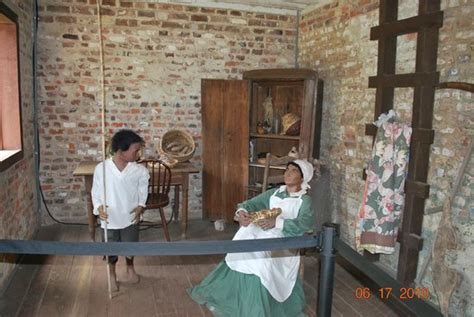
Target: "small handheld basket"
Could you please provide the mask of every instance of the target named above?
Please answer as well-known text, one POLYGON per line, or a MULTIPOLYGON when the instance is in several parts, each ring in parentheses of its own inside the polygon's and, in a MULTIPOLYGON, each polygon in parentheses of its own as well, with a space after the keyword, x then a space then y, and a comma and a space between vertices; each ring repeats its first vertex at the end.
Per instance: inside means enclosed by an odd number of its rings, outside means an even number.
POLYGON ((264 219, 276 217, 281 214, 282 211, 281 208, 274 208, 272 209, 263 209, 259 211, 249 213, 250 218, 252 223, 255 223, 259 221, 264 219))

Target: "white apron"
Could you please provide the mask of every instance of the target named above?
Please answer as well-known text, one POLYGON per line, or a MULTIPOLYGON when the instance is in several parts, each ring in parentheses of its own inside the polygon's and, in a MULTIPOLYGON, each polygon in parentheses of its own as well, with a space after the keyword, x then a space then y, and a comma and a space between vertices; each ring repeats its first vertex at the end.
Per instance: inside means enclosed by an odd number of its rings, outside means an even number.
MULTIPOLYGON (((273 298, 279 302, 283 302, 290 296, 296 281, 300 262, 300 255, 294 250, 280 250, 276 251, 266 251, 242 253, 229 253, 225 258, 226 263, 232 270, 247 274, 253 274, 259 277, 263 286, 267 289, 273 298)), ((293 219, 297 217, 302 203, 301 197, 305 191, 298 196, 290 197, 282 199, 274 195, 282 189, 280 187, 270 198, 270 208, 281 208, 282 212, 278 217, 284 219, 293 219)), ((235 235, 233 240, 260 239, 283 237, 282 229, 273 228, 265 231, 253 223, 248 226, 240 228, 235 235)))

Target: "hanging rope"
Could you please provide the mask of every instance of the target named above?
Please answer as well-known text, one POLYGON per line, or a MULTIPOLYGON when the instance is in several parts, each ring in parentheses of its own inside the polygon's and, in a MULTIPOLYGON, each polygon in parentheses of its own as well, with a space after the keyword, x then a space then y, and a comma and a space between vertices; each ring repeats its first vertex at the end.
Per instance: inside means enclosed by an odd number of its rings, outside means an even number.
MULTIPOLYGON (((100 65, 100 88, 101 94, 100 98, 101 108, 101 119, 102 141, 102 160, 103 182, 103 207, 105 212, 107 212, 106 184, 106 170, 105 166, 106 154, 106 143, 105 110, 105 95, 104 72, 104 58, 103 49, 102 26, 100 0, 96 0, 97 14, 97 22, 98 26, 100 65)), ((111 282, 110 271, 109 256, 106 256, 107 268, 108 291, 110 300, 112 297, 111 282)), ((108 242, 107 231, 107 220, 102 220, 104 227, 104 238, 105 242, 108 242)))

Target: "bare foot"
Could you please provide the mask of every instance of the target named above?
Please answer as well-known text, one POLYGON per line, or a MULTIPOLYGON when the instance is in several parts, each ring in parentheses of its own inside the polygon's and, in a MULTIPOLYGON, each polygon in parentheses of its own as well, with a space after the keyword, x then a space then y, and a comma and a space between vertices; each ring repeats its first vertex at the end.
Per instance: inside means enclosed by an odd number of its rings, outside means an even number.
POLYGON ((115 264, 110 264, 109 267, 110 276, 108 277, 110 278, 111 290, 113 292, 118 292, 119 289, 117 281, 116 268, 115 264))
POLYGON ((135 284, 139 282, 140 281, 140 277, 134 270, 131 270, 127 271, 127 283, 135 284))
POLYGON ((115 280, 117 279, 111 278, 110 283, 111 281, 111 291, 113 292, 117 292, 119 291, 118 282, 115 280))

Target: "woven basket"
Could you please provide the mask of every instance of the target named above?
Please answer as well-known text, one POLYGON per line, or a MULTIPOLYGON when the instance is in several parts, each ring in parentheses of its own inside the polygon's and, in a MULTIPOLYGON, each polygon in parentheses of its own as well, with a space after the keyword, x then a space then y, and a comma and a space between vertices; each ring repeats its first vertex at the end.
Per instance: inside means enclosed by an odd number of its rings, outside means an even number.
POLYGON ((284 134, 292 136, 296 136, 300 134, 300 132, 301 118, 297 115, 293 113, 288 113, 283 116, 282 117, 282 122, 283 130, 282 134, 284 134))
POLYGON ((186 132, 182 130, 168 130, 162 137, 159 146, 159 153, 163 155, 164 154, 170 158, 175 159, 179 162, 184 162, 189 160, 193 155, 195 151, 195 145, 194 140, 191 135, 186 132))

